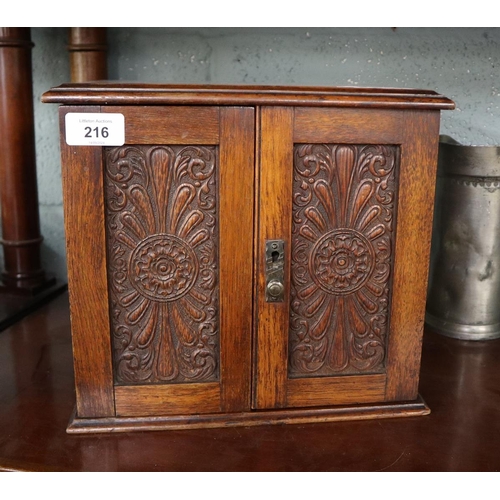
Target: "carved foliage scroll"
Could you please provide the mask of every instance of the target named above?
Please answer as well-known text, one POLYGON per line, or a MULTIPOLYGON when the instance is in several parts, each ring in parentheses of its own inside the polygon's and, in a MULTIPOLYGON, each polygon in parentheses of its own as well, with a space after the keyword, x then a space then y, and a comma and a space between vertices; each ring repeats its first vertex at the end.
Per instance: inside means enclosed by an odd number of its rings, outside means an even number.
POLYGON ((105 197, 106 201, 108 257, 108 274, 111 302, 112 339, 114 351, 115 383, 122 384, 166 383, 213 381, 218 379, 218 293, 217 274, 216 159, 216 147, 184 146, 126 146, 106 149, 105 197))
POLYGON ((389 284, 392 266, 394 224, 395 176, 399 154, 397 146, 347 145, 317 144, 313 145, 296 145, 294 151, 294 176, 291 281, 290 353, 289 376, 294 377, 325 376, 334 374, 373 373, 384 371, 389 301, 389 284))

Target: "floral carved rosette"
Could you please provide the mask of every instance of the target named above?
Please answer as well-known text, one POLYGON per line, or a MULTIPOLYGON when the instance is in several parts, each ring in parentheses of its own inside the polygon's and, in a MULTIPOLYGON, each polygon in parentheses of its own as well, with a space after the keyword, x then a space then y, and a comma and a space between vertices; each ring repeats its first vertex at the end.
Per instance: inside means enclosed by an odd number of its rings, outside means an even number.
POLYGON ((143 383, 213 381, 218 379, 218 300, 217 267, 216 172, 216 148, 201 146, 124 146, 106 149, 106 180, 105 185, 108 257, 108 275, 110 290, 115 379, 117 383, 143 383))
POLYGON ((398 147, 392 146, 316 144, 312 145, 296 145, 294 152, 294 175, 291 280, 291 301, 289 351, 290 355, 289 372, 291 377, 325 376, 341 373, 376 373, 384 370, 389 301, 389 281, 391 276, 393 248, 395 181, 398 147))

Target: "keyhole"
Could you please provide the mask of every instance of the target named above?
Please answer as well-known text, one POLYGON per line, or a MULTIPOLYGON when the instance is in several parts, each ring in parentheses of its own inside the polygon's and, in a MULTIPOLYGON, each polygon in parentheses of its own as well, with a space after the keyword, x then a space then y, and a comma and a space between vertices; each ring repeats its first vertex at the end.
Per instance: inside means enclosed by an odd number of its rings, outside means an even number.
POLYGON ((271 254, 272 261, 273 263, 277 262, 277 261, 279 257, 279 252, 277 251, 273 251, 271 254))

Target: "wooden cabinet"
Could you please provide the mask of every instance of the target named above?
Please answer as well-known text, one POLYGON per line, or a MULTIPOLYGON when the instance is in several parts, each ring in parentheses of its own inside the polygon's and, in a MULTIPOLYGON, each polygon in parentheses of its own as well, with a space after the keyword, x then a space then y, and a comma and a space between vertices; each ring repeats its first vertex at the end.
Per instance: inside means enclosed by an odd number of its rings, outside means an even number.
POLYGON ((60 103, 64 200, 77 407, 68 431, 85 432, 341 420, 427 414, 429 410, 417 393, 429 255, 440 110, 453 108, 453 102, 431 91, 383 89, 144 85, 111 83, 64 85, 45 93, 43 101, 60 103), (67 146, 64 117, 66 113, 119 113, 125 117, 125 144, 117 146, 67 146))

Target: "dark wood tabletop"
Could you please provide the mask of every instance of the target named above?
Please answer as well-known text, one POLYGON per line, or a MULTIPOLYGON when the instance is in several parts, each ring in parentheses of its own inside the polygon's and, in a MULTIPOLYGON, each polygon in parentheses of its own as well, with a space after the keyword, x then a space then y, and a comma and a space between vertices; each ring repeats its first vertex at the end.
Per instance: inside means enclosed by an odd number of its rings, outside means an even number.
POLYGON ((427 330, 424 336, 420 393, 432 410, 430 416, 321 424, 258 426, 258 427, 84 435, 68 435, 65 431, 75 403, 67 293, 66 292, 0 334, 0 470, 31 471, 498 471, 500 467, 500 340, 480 342, 457 341, 427 330))

